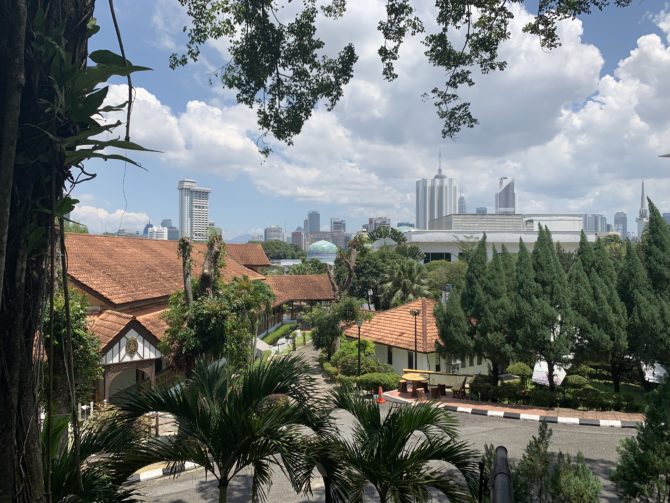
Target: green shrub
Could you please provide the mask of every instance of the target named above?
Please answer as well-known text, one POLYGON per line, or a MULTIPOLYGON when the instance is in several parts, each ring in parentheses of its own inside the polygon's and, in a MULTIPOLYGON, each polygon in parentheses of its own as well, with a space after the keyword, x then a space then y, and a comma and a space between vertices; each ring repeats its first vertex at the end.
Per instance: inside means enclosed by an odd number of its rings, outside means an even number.
POLYGON ((526 363, 522 362, 516 362, 509 365, 506 370, 507 373, 517 376, 520 378, 522 386, 525 387, 527 386, 528 380, 532 375, 533 371, 526 363))
POLYGON ((590 409, 597 410, 602 408, 604 400, 601 392, 589 385, 587 385, 582 388, 577 390, 575 393, 575 397, 580 407, 590 409))
POLYGON ((356 383, 356 377, 338 374, 335 379, 337 383, 343 386, 354 387, 355 387, 356 383))
POLYGON ((470 389, 471 397, 476 398, 482 401, 491 401, 493 397, 493 387, 491 383, 485 377, 477 375, 473 381, 470 385, 470 389))
POLYGON ((560 388, 558 395, 558 403, 561 407, 572 408, 577 408, 579 405, 577 398, 575 396, 576 390, 572 388, 560 388))
MULTIPOLYGON (((331 361, 339 370, 341 374, 349 376, 358 376, 358 340, 350 340, 342 338, 340 342, 340 346, 332 357, 331 361)), ((379 364, 376 358, 374 343, 363 338, 360 343, 361 345, 361 375, 379 371, 379 364)))
POLYGON ((291 333, 292 331, 296 329, 297 324, 293 323, 285 324, 279 327, 274 331, 267 334, 263 337, 263 341, 270 345, 274 345, 280 338, 285 337, 291 333))
POLYGON ((602 490, 602 485, 600 481, 586 465, 582 453, 579 451, 574 461, 569 456, 559 452, 554 466, 551 475, 549 483, 549 491, 552 497, 553 501, 558 501, 566 503, 595 503, 599 501, 600 494, 602 490))
POLYGON ((525 388, 519 383, 512 382, 508 383, 503 383, 497 387, 497 396, 498 400, 503 401, 509 403, 518 403, 522 401, 522 392, 525 388))
POLYGON ((569 375, 577 376, 581 376, 588 379, 593 376, 597 372, 593 368, 583 363, 575 365, 568 370, 569 375))
POLYGON ((380 385, 385 391, 396 389, 399 381, 399 376, 395 372, 391 373, 374 372, 374 373, 363 374, 355 379, 360 389, 372 391, 376 393, 380 385))
POLYGON ((555 405, 558 400, 558 396, 553 393, 547 389, 543 388, 534 388, 528 393, 529 399, 529 403, 541 407, 551 407, 555 405))
POLYGON ((582 388, 589 384, 587 378, 581 375, 575 374, 566 376, 563 382, 564 386, 577 389, 582 388))
POLYGON ((322 367, 324 372, 327 376, 329 379, 334 380, 337 378, 338 374, 337 368, 329 362, 328 361, 324 361, 323 363, 322 361, 322 367))

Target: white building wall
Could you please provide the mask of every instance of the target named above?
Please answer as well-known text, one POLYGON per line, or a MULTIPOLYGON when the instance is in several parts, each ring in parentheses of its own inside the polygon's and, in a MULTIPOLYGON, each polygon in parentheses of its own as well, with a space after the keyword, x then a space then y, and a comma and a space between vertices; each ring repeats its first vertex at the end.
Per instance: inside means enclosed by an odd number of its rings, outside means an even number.
POLYGON ((101 359, 103 365, 143 360, 148 359, 157 359, 162 357, 161 352, 152 344, 133 329, 131 329, 105 353, 101 359), (126 347, 128 340, 133 337, 137 338, 138 348, 135 354, 131 356, 126 351, 126 347))

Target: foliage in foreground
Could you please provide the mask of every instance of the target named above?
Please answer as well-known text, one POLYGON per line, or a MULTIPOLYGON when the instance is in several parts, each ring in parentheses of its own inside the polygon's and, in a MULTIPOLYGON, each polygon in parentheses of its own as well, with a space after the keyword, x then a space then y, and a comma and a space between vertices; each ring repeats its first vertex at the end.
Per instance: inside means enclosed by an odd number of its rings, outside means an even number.
POLYGON ((623 440, 619 449, 620 459, 616 468, 612 474, 611 479, 615 482, 619 496, 625 501, 635 501, 665 503, 670 502, 670 380, 666 382, 649 395, 649 404, 646 410, 644 424, 638 427, 638 432, 635 438, 627 438, 623 440))

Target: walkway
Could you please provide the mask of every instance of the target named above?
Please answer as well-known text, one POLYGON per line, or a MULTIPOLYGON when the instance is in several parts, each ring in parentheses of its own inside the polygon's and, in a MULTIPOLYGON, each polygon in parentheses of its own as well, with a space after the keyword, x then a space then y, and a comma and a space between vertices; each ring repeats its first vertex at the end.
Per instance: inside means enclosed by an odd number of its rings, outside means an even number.
MULTIPOLYGON (((631 413, 612 411, 599 411, 579 410, 559 407, 553 408, 544 408, 533 406, 488 403, 447 397, 443 397, 435 402, 451 411, 479 415, 500 417, 508 419, 517 419, 538 421, 542 420, 547 422, 593 426, 620 427, 634 427, 645 419, 642 413, 631 413)), ((411 397, 410 393, 401 393, 396 390, 383 393, 385 398, 390 401, 398 403, 411 404, 418 400, 411 397)))

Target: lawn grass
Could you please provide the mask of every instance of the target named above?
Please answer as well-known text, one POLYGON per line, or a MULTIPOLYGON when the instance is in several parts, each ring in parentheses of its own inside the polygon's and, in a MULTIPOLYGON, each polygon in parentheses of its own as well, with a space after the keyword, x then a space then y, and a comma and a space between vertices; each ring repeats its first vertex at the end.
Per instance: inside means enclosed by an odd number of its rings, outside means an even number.
MULTIPOLYGON (((636 404, 645 405, 646 403, 646 392, 644 388, 638 384, 626 383, 621 383, 620 388, 620 393, 623 394, 630 395, 636 404)), ((611 381, 595 380, 589 378, 589 384, 594 388, 602 392, 613 394, 613 385, 611 381)))
MULTIPOLYGON (((301 331, 302 335, 296 338, 296 349, 301 347, 305 345, 310 342, 312 338, 311 335, 311 331, 301 331), (304 343, 303 340, 303 335, 304 337, 304 343)), ((279 354, 285 354, 292 351, 293 347, 290 342, 286 347, 281 350, 279 354)))

